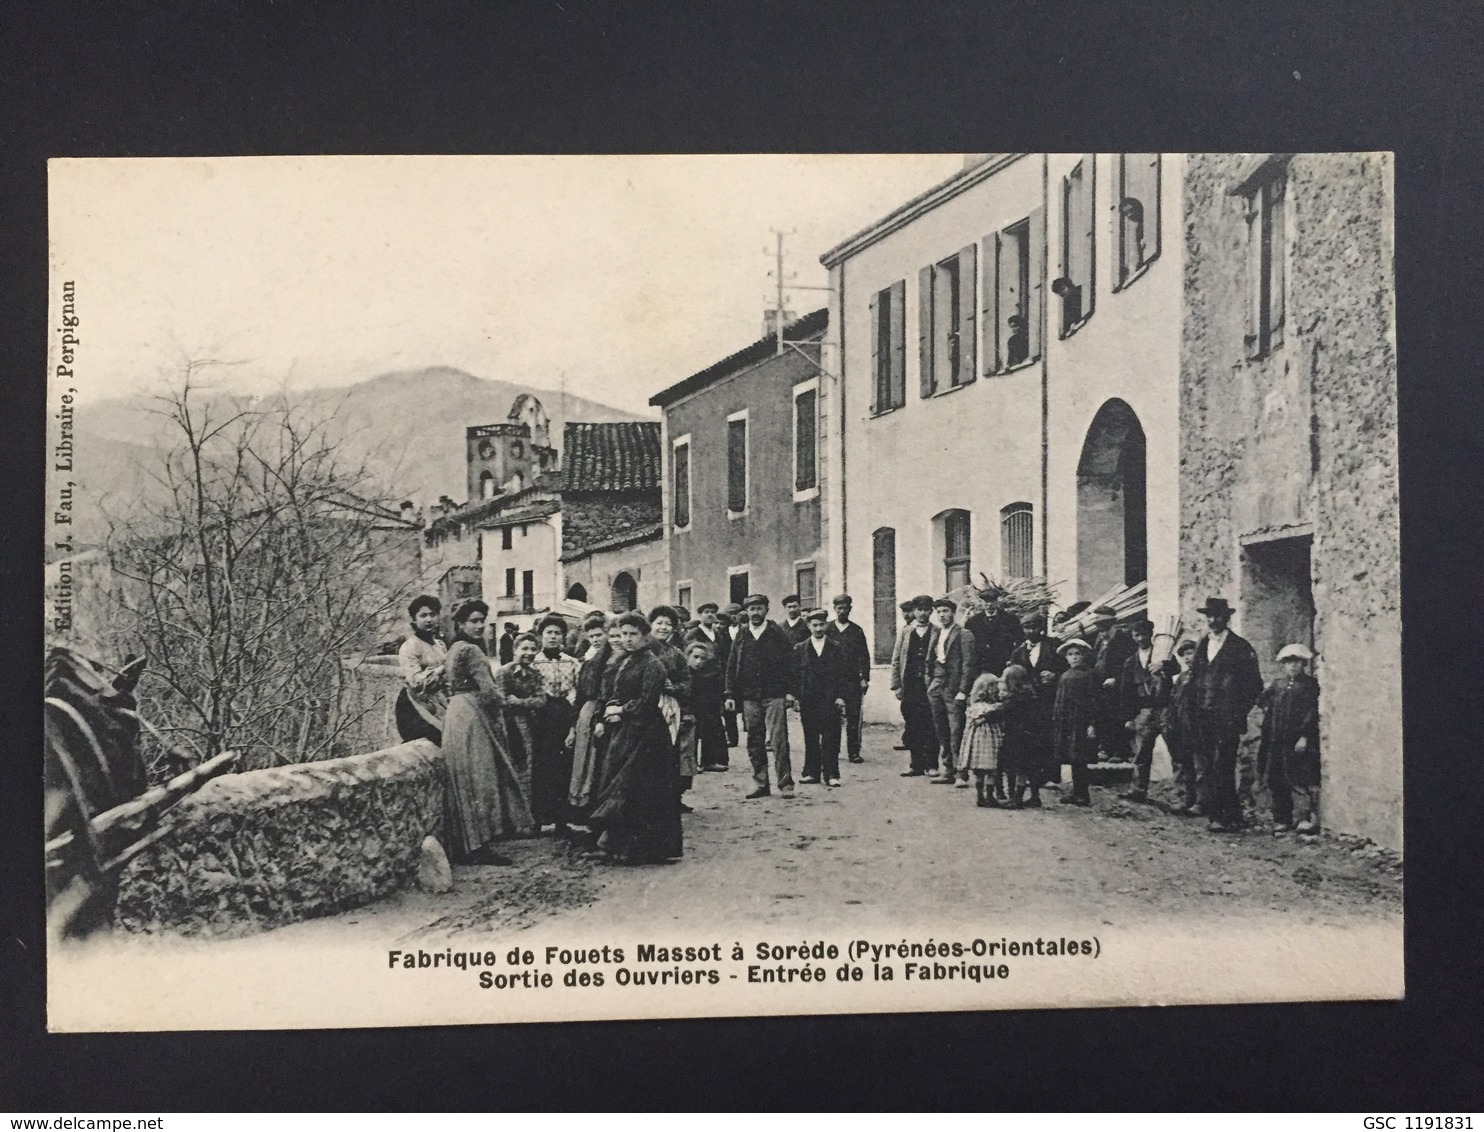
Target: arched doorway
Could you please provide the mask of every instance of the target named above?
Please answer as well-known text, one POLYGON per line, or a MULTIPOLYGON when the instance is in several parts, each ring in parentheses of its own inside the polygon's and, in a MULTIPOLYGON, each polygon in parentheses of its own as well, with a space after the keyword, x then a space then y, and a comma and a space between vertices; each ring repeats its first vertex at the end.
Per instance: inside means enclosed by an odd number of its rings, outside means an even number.
POLYGON ((575 583, 569 587, 566 596, 569 600, 587 602, 587 592, 584 586, 579 583, 575 583))
POLYGON ((1147 580, 1146 437, 1133 409, 1123 400, 1111 399, 1100 408, 1088 430, 1077 471, 1077 592, 1080 599, 1093 600, 1112 588, 1147 580))
POLYGON ((622 572, 614 577, 611 586, 611 596, 610 607, 615 614, 620 614, 634 609, 637 603, 637 582, 628 572, 622 572))

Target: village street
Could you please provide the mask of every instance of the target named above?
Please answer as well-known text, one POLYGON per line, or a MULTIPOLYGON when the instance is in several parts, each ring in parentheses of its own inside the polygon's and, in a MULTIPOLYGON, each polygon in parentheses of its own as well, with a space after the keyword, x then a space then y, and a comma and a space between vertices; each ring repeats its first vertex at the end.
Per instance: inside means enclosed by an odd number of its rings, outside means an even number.
POLYGON ((744 923, 761 931, 827 924, 935 924, 964 911, 1021 922, 1092 922, 1121 927, 1193 917, 1245 923, 1280 916, 1290 924, 1401 923, 1401 868, 1328 839, 1300 842, 1259 827, 1241 836, 1212 835, 1202 821, 1119 800, 1116 789, 1094 789, 1091 810, 1059 806, 1053 789, 1043 810, 1002 811, 976 808, 972 791, 899 777, 906 755, 893 750, 896 731, 877 726, 866 730, 863 764, 842 764, 843 787, 800 786, 794 799, 741 800, 751 786, 744 750, 733 750, 730 773, 700 775, 688 798, 696 811, 685 818, 685 857, 673 864, 627 868, 592 863, 571 853, 565 841, 551 836, 501 844, 514 866, 455 868, 455 891, 435 896, 410 889, 361 910, 272 931, 274 941, 331 942, 433 941, 441 936, 540 927, 571 933, 661 938, 669 927, 689 938, 744 923))

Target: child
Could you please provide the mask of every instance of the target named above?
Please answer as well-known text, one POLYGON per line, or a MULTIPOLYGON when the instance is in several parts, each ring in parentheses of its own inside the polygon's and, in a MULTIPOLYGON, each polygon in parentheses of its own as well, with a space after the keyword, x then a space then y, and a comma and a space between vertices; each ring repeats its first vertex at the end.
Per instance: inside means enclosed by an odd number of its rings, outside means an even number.
POLYGON ((1265 707, 1258 758, 1260 774, 1265 767, 1276 831, 1294 829, 1302 835, 1318 832, 1319 754, 1319 684, 1306 670, 1314 654, 1303 644, 1289 644, 1277 656, 1286 674, 1268 686, 1261 701, 1265 707), (1296 812, 1302 815, 1296 826, 1294 820, 1296 812))
POLYGON ((971 689, 966 708, 966 721, 960 750, 959 767, 974 771, 978 806, 996 808, 1008 799, 1004 787, 1004 768, 1001 764, 1000 754, 1004 736, 1004 724, 1000 717, 1000 679, 986 671, 977 677, 971 689))
POLYGON ((1005 726, 999 761, 1005 776, 1010 808, 1040 808, 1042 804, 1039 791, 1045 777, 1044 730, 1041 720, 1042 709, 1035 679, 1025 667, 1012 662, 1001 675, 999 717, 1005 726))
POLYGON ((1089 645, 1078 637, 1062 643, 1058 651, 1067 661, 1070 668, 1059 676, 1053 712, 1052 733, 1054 757, 1058 765, 1067 763, 1071 768, 1071 791, 1062 804, 1091 806, 1088 767, 1096 750, 1096 724, 1101 707, 1100 686, 1092 668, 1092 651, 1089 645))
POLYGON ((729 762, 726 734, 723 726, 722 709, 724 678, 713 647, 706 641, 698 638, 686 644, 685 657, 691 676, 691 710, 695 718, 700 771, 725 771, 729 762))
POLYGON ((1165 706, 1160 726, 1170 757, 1181 800, 1174 812, 1181 815, 1196 814, 1197 788, 1194 748, 1199 736, 1195 732, 1196 722, 1192 716, 1193 701, 1188 694, 1191 675, 1191 662, 1197 647, 1196 640, 1187 638, 1179 643, 1174 653, 1181 669, 1172 681, 1169 701, 1165 706))

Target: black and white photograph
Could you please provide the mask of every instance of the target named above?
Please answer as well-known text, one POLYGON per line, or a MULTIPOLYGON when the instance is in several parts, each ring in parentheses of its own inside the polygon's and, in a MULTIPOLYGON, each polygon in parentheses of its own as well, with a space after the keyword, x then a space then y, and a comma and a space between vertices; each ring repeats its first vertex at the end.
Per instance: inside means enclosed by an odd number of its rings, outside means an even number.
POLYGON ((50 160, 44 756, 48 1027, 53 1031, 224 1030, 1349 1000, 1403 998, 1403 716, 1393 156, 1388 152, 1013 153, 79 158, 50 160))

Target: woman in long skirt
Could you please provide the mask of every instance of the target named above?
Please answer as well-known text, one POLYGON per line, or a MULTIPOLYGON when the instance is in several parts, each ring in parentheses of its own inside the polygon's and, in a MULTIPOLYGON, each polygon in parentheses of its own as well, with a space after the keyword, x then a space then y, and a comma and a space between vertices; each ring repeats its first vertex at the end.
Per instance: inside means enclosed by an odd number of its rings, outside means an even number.
POLYGON ((612 730, 604 760, 602 783, 590 821, 604 831, 598 845, 612 860, 631 864, 660 861, 679 857, 684 849, 678 793, 678 761, 671 734, 660 708, 666 685, 665 669, 650 647, 649 624, 642 615, 631 611, 619 619, 621 641, 625 654, 615 676, 612 697, 605 706, 603 725, 612 730))
POLYGON ((573 703, 580 662, 563 650, 568 630, 565 621, 559 615, 551 614, 541 620, 536 629, 540 647, 531 664, 541 678, 544 702, 534 715, 535 760, 532 769, 534 815, 539 824, 554 824, 559 832, 565 828, 569 817, 568 796, 572 771, 572 755, 567 743, 575 718, 573 703))
MULTIPOLYGON (((666 698, 661 705, 676 747, 678 763, 677 795, 691 788, 694 776, 698 771, 696 756, 697 730, 691 699, 691 673, 683 652, 677 647, 682 623, 676 609, 666 606, 658 606, 650 614, 652 648, 666 670, 666 698)), ((690 807, 680 802, 681 812, 690 812, 690 807)))
POLYGON ((566 742, 572 752, 572 767, 568 793, 569 811, 573 821, 585 824, 599 777, 602 741, 594 732, 607 698, 608 688, 604 686, 612 658, 621 654, 616 623, 612 628, 613 640, 610 644, 607 619, 601 613, 589 615, 583 626, 589 646, 579 669, 575 691, 575 720, 566 742))
POLYGON ((516 637, 513 646, 513 661, 494 670, 493 678, 501 703, 505 742, 512 758, 525 768, 531 811, 538 833, 541 826, 541 814, 534 783, 534 769, 537 761, 536 738, 536 714, 545 705, 542 678, 532 664, 539 647, 536 637, 524 632, 516 637))
POLYGON ((492 676, 481 638, 488 607, 476 600, 462 605, 454 615, 456 638, 445 659, 446 684, 451 696, 444 722, 442 747, 446 766, 445 823, 450 852, 458 860, 477 863, 493 859, 490 843, 500 838, 531 836, 536 830, 531 812, 529 772, 523 757, 513 757, 505 737, 500 696, 492 676))

